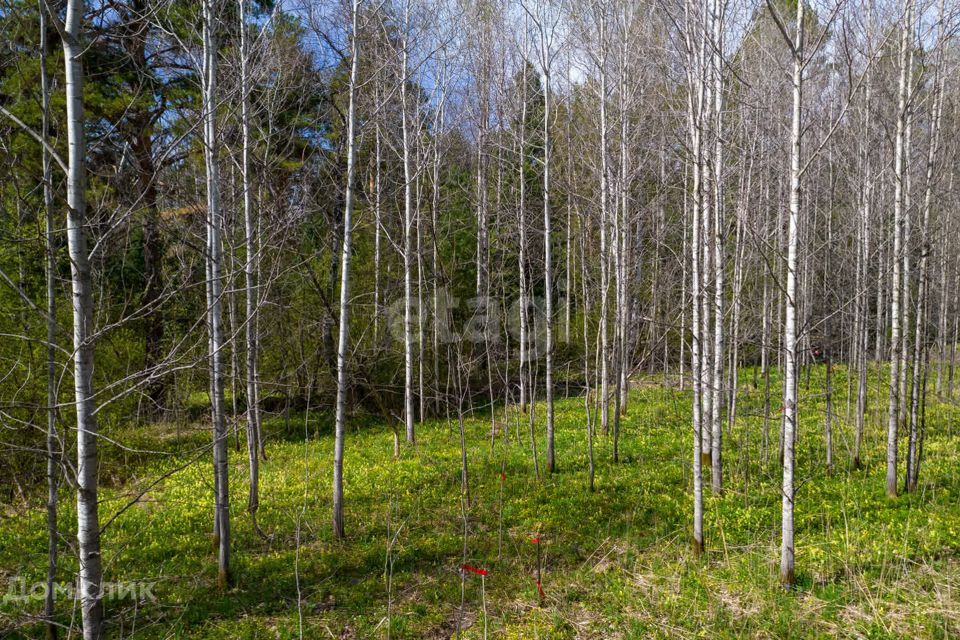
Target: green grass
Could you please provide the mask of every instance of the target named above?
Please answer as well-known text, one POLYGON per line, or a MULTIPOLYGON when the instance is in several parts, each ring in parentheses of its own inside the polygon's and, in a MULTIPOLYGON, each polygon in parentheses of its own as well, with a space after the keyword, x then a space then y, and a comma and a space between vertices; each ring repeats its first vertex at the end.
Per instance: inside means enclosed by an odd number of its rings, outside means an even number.
MULTIPOLYGON (((797 544, 798 590, 786 593, 778 585, 780 478, 776 446, 779 401, 773 400, 768 463, 762 463, 762 389, 742 384, 737 428, 725 440, 725 494, 706 498, 707 556, 696 560, 690 552, 692 438, 689 394, 647 383, 633 390, 622 429, 621 464, 611 462, 611 439, 598 435, 596 492, 587 491, 586 437, 582 397, 557 402, 557 475, 534 478, 526 416, 508 410, 509 437, 501 432, 491 450, 489 415, 474 414, 466 420, 471 500, 467 510, 467 563, 489 569, 483 595, 479 576, 469 575, 465 582, 464 638, 483 638, 484 617, 490 638, 789 637, 955 637, 960 632, 960 411, 954 404, 931 402, 919 492, 890 502, 884 495, 884 406, 873 379, 863 470, 850 470, 853 429, 846 421, 846 371, 835 367, 835 471, 829 476, 823 462, 824 369, 814 368, 808 389, 801 378, 801 422, 798 445, 797 544), (541 537, 545 604, 538 607, 534 534, 541 537)), ((385 638, 425 638, 454 637, 460 609, 464 520, 461 512, 459 439, 456 420, 419 425, 417 446, 393 460, 391 430, 368 420, 355 422, 346 442, 346 542, 332 540, 330 523, 332 442, 330 416, 319 411, 267 425, 269 461, 263 463, 260 523, 271 539, 258 538, 246 513, 245 453, 230 452, 235 588, 219 593, 212 549, 212 470, 208 455, 161 482, 108 528, 103 538, 106 580, 152 582, 156 601, 112 600, 107 603, 111 637, 283 638, 298 637, 298 586, 304 638, 385 638), (393 568, 389 618, 385 569, 388 551, 393 568)), ((164 450, 169 456, 132 452, 104 444, 102 521, 161 475, 188 462, 210 437, 199 423, 176 434, 172 425, 146 426, 107 435, 135 449, 164 450)), ((45 570, 45 515, 41 509, 21 507, 5 515, 0 527, 0 580, 42 581, 45 570)), ((42 603, 0 603, 0 635, 36 637, 42 630, 28 618, 42 603)), ((61 505, 62 531, 74 531, 73 496, 65 488, 61 505)), ((60 580, 69 580, 77 561, 65 547, 60 580)), ((543 406, 537 416, 538 447, 544 471, 543 406)), ((72 602, 59 602, 67 625, 72 602)))

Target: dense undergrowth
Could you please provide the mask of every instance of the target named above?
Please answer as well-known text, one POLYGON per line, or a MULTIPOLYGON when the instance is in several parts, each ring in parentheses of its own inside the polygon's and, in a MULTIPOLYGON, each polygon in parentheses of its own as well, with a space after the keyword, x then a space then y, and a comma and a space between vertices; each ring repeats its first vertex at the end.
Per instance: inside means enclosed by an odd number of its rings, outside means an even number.
MULTIPOLYGON (((527 415, 498 406, 494 444, 489 413, 476 413, 466 418, 470 504, 461 502, 459 433, 456 417, 419 426, 417 445, 393 459, 392 430, 371 421, 355 421, 346 441, 346 542, 333 541, 329 523, 332 449, 331 420, 323 409, 267 423, 269 461, 262 464, 260 524, 269 537, 258 537, 246 512, 246 452, 230 451, 235 588, 219 593, 211 543, 213 491, 206 426, 146 425, 105 434, 126 447, 104 442, 102 523, 150 487, 143 497, 109 524, 103 538, 106 581, 146 583, 154 598, 127 595, 107 601, 110 637, 283 638, 304 638, 444 638, 456 636, 459 621, 464 637, 539 638, 752 637, 954 637, 960 632, 960 411, 954 404, 929 398, 920 489, 891 502, 884 496, 884 404, 872 379, 862 470, 852 469, 853 427, 847 417, 846 370, 834 368, 834 470, 830 474, 824 463, 824 369, 818 366, 801 386, 796 523, 798 589, 787 593, 778 586, 780 478, 777 450, 779 401, 772 399, 768 437, 764 436, 763 392, 744 371, 736 427, 725 438, 725 492, 706 500, 707 557, 695 559, 690 552, 692 438, 689 393, 649 381, 636 384, 622 425, 621 462, 611 462, 611 437, 596 437, 596 492, 588 492, 584 398, 571 396, 556 405, 558 474, 535 477, 527 415), (540 538, 544 600, 540 605, 536 585, 537 549, 532 537, 540 538), (468 564, 489 570, 487 578, 468 573, 460 593, 464 547, 468 564)), ((46 562, 45 513, 40 507, 9 506, 0 526, 0 579, 10 585, 43 582, 46 562)), ((30 616, 41 611, 42 601, 13 598, 10 586, 0 607, 0 635, 36 637, 43 631, 30 616)), ((69 581, 77 566, 69 533, 74 530, 74 498, 65 487, 60 504, 64 551, 60 581, 69 581)), ((79 612, 69 599, 59 601, 60 621, 78 635, 79 612)), ((537 406, 536 431, 542 456, 542 406, 537 406)))

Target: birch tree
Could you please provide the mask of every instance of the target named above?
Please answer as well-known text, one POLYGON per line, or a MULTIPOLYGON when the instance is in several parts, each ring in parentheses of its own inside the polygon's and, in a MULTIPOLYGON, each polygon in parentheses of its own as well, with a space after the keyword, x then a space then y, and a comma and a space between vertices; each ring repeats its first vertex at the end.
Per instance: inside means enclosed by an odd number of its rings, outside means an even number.
POLYGON ((84 78, 82 55, 85 47, 83 28, 83 3, 79 0, 68 0, 63 24, 46 3, 44 5, 61 36, 64 56, 68 151, 67 168, 67 238, 71 269, 74 389, 77 435, 77 543, 79 555, 79 585, 83 640, 99 640, 103 635, 102 568, 98 498, 98 432, 93 383, 94 355, 93 298, 91 269, 88 252, 87 207, 85 190, 87 177, 85 127, 83 92, 84 78))
POLYGON ((890 309, 891 335, 890 342, 890 371, 888 401, 886 461, 886 493, 889 498, 897 497, 898 430, 900 413, 900 389, 899 384, 901 360, 901 294, 904 288, 901 256, 903 252, 905 182, 906 178, 905 166, 907 117, 908 83, 908 50, 910 46, 911 2, 907 0, 902 20, 899 50, 899 81, 894 160, 894 190, 893 267, 890 309))
POLYGON ((802 96, 804 65, 804 2, 797 2, 796 31, 792 40, 771 0, 766 0, 768 8, 791 51, 793 68, 792 79, 792 98, 789 213, 788 220, 785 295, 786 300, 783 330, 783 344, 784 354, 783 429, 782 443, 783 453, 781 516, 780 583, 786 587, 792 587, 795 581, 794 515, 794 489, 795 439, 797 420, 797 369, 798 359, 797 336, 797 261, 800 215, 801 177, 802 96))
POLYGON ((704 362, 702 356, 702 322, 703 300, 701 270, 702 249, 701 220, 701 198, 703 173, 702 154, 702 130, 706 80, 704 59, 706 38, 698 37, 701 32, 696 23, 702 18, 696 14, 696 6, 690 0, 684 2, 683 45, 686 62, 687 91, 686 110, 690 156, 688 161, 691 166, 691 193, 688 201, 691 209, 690 273, 691 281, 691 372, 693 391, 692 425, 693 429, 693 533, 692 548, 695 556, 700 556, 705 550, 703 527, 703 460, 702 449, 704 426, 704 416, 702 400, 704 380, 704 362))
POLYGON ((712 120, 714 141, 713 164, 713 220, 714 308, 714 338, 711 388, 713 396, 710 419, 711 429, 711 488, 714 493, 722 492, 722 467, 721 448, 723 432, 721 418, 723 392, 724 336, 724 276, 725 266, 724 245, 725 223, 724 217, 723 160, 723 102, 724 85, 723 36, 724 6, 721 0, 713 0, 711 11, 711 65, 710 70, 713 80, 713 107, 712 120))
POLYGON ((207 278, 207 321, 209 338, 210 389, 213 441, 215 508, 214 535, 218 564, 218 585, 223 591, 230 585, 230 535, 227 438, 225 412, 223 368, 222 360, 225 342, 222 330, 222 252, 221 231, 223 220, 220 204, 220 188, 217 121, 216 111, 219 98, 217 80, 218 55, 217 34, 218 17, 212 0, 204 0, 202 8, 203 70, 202 94, 203 100, 203 136, 206 177, 207 214, 206 219, 207 244, 206 248, 207 278))
MULTIPOLYGON (((340 540, 344 537, 343 494, 343 460, 346 416, 347 372, 349 340, 350 259, 352 243, 353 188, 355 167, 356 141, 356 99, 359 58, 358 23, 360 0, 352 0, 351 15, 350 54, 351 58, 347 122, 347 165, 345 191, 343 229, 344 236, 341 255, 340 306, 337 357, 337 384, 333 480, 333 535, 340 540)), ((412 438, 411 414, 407 413, 408 438, 412 438)), ((405 404, 406 410, 410 412, 412 404, 408 400, 405 404)), ((410 391, 408 378, 406 392, 410 391)), ((409 272, 404 275, 409 280, 409 272)))
POLYGON ((411 98, 408 94, 411 17, 411 0, 404 0, 401 32, 399 38, 400 55, 399 90, 401 107, 402 156, 404 180, 404 196, 402 221, 403 233, 402 256, 403 261, 404 299, 403 325, 404 329, 404 416, 407 442, 411 444, 415 443, 415 436, 413 400, 414 371, 413 338, 413 231, 415 223, 414 186, 415 170, 413 165, 414 143, 410 110, 417 110, 417 104, 411 104, 411 98))
POLYGON ((556 469, 555 456, 553 358, 554 340, 553 315, 552 241, 551 196, 551 118, 552 114, 551 97, 552 69, 555 55, 554 44, 556 30, 561 14, 559 9, 553 9, 551 0, 537 0, 535 8, 528 7, 528 2, 522 2, 523 7, 533 22, 537 31, 539 60, 543 77, 543 222, 544 246, 545 346, 546 426, 547 445, 546 450, 548 472, 553 473, 556 469))
POLYGON ((248 34, 246 11, 246 0, 239 0, 240 52, 240 107, 242 145, 241 154, 245 256, 244 265, 244 283, 245 305, 244 334, 246 381, 246 429, 249 476, 248 509, 255 527, 259 531, 256 516, 259 506, 259 459, 261 438, 260 430, 258 363, 258 333, 257 310, 259 305, 256 280, 259 251, 257 245, 257 228, 254 217, 253 192, 251 169, 250 86, 248 34))

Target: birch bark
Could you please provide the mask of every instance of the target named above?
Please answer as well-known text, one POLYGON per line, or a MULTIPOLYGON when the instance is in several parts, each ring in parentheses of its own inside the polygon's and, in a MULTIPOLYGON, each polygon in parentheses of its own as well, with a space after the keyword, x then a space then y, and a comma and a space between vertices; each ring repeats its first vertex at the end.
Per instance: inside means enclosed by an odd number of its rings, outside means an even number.
MULTIPOLYGON (((343 508, 343 462, 346 414, 347 364, 349 343, 350 256, 352 245, 352 223, 356 144, 355 140, 357 79, 359 62, 358 19, 360 0, 353 0, 351 11, 351 66, 349 90, 347 145, 347 168, 344 210, 344 240, 342 244, 340 295, 340 317, 337 354, 337 387, 333 479, 333 533, 338 540, 345 536, 343 508)), ((408 412, 412 407, 407 403, 408 412)))

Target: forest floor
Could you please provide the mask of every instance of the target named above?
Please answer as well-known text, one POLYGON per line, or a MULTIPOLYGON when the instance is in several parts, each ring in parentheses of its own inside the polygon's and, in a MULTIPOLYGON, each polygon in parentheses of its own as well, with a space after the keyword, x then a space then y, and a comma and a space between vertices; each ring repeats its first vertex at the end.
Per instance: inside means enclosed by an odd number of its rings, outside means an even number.
MULTIPOLYGON (((266 423, 268 461, 262 464, 259 521, 268 538, 257 535, 244 508, 247 490, 245 452, 230 450, 234 588, 218 592, 211 540, 213 491, 206 426, 150 425, 107 433, 128 449, 104 442, 102 523, 152 485, 144 497, 107 526, 103 539, 106 581, 148 585, 146 597, 111 597, 106 604, 112 638, 297 638, 344 638, 456 638, 458 621, 464 638, 833 637, 958 637, 960 629, 960 407, 930 399, 919 492, 890 501, 884 496, 884 402, 872 379, 862 471, 850 468, 853 428, 847 419, 846 370, 835 366, 834 471, 829 474, 824 462, 825 369, 814 367, 808 386, 801 377, 796 524, 798 587, 786 592, 778 585, 780 481, 777 447, 779 401, 771 399, 770 448, 763 459, 763 387, 753 388, 749 371, 743 373, 737 424, 724 441, 725 493, 706 497, 707 554, 698 560, 691 554, 691 461, 690 394, 662 385, 636 385, 622 426, 620 463, 612 463, 611 437, 596 437, 596 491, 588 491, 584 398, 560 399, 556 412, 558 473, 545 475, 542 404, 537 407, 536 429, 541 478, 535 477, 527 415, 497 408, 498 433, 491 447, 489 414, 476 413, 465 420, 470 499, 463 516, 460 486, 460 439, 456 418, 419 425, 416 444, 395 460, 389 427, 356 420, 346 440, 345 477, 346 541, 331 539, 332 420, 323 410, 266 423), (467 564, 488 570, 486 578, 459 570, 467 564), (542 605, 537 590, 538 545, 541 556, 542 605)), ((46 558, 45 511, 26 507, 4 513, 0 522, 0 585, 0 636, 39 637, 43 629, 30 620, 43 602, 12 597, 16 585, 43 582, 46 558)), ((74 496, 63 488, 61 531, 74 531, 74 496)), ((68 581, 77 563, 65 535, 61 579, 68 581)), ((64 624, 78 626, 79 612, 69 599, 58 602, 64 624)))

